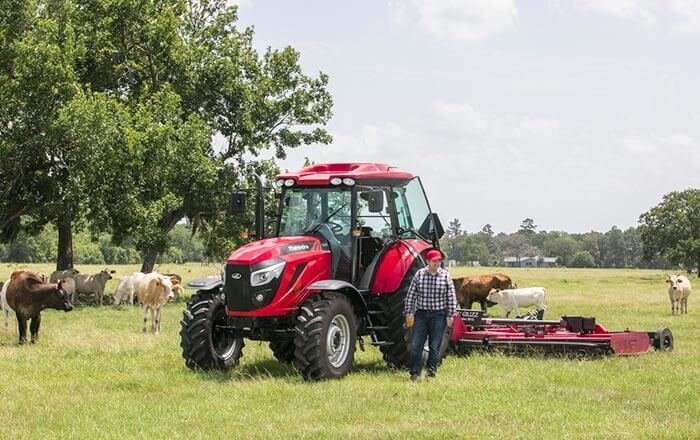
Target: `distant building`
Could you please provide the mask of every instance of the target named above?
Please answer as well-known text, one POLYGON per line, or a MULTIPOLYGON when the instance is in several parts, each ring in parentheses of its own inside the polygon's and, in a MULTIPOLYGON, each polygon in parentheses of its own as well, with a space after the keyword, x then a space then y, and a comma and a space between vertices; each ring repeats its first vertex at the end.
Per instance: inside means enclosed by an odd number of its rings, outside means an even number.
POLYGON ((446 266, 449 267, 456 267, 457 265, 457 264, 456 260, 450 259, 451 260, 447 260, 447 262, 446 266))
POLYGON ((523 257, 504 257, 503 262, 506 267, 544 267, 544 268, 557 266, 557 257, 550 257, 528 256, 523 257))

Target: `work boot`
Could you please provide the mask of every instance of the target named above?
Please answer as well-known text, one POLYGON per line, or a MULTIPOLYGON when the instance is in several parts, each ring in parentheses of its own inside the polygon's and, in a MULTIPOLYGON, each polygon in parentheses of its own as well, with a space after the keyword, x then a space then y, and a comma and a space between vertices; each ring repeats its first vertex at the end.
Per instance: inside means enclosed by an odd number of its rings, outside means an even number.
POLYGON ((411 374, 410 379, 413 383, 414 382, 418 381, 419 377, 419 375, 417 374, 411 374))
POLYGON ((436 372, 434 371, 429 370, 426 375, 427 379, 434 379, 436 376, 436 372))

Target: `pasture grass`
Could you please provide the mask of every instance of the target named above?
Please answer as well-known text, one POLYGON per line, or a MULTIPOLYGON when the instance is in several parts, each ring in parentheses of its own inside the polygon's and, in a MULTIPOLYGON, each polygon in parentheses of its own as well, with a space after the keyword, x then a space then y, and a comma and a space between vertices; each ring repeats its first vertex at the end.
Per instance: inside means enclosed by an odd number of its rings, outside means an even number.
MULTIPOLYGON (((557 438, 688 439, 700 437, 700 331, 697 302, 691 294, 688 315, 671 316, 663 272, 648 270, 455 268, 451 270, 454 277, 503 270, 521 286, 541 285, 547 289, 547 320, 566 314, 591 315, 610 330, 632 329, 650 331, 665 326, 672 329, 676 343, 674 352, 625 357, 571 358, 477 353, 446 357, 434 381, 409 382, 407 373, 387 369, 376 347, 356 354, 354 371, 340 381, 305 383, 291 367, 276 362, 266 344, 247 340, 240 366, 228 372, 198 373, 187 370, 181 357, 178 332, 184 301, 165 306, 161 335, 141 332, 141 311, 136 307, 78 307, 70 313, 45 310, 38 344, 19 347, 13 318, 9 328, 0 327, 0 403, 3 413, 0 438, 404 438, 557 438)), ((189 264, 162 266, 159 271, 180 273, 186 282, 195 277, 218 274, 219 267, 189 264)), ((111 295, 119 276, 139 268, 135 266, 119 266, 106 291, 111 295)), ((19 265, 0 265, 0 279, 6 279, 19 265)), ((50 265, 30 265, 30 269, 51 272, 50 265)), ((78 269, 91 273, 102 268, 86 266, 78 269)))

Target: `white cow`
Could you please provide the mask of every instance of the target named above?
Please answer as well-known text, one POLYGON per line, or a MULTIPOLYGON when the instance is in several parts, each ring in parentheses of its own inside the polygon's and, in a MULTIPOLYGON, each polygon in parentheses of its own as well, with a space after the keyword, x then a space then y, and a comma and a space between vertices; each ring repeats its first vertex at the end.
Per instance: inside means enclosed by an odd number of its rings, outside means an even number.
POLYGON ((139 303, 142 305, 143 315, 143 331, 146 332, 146 327, 149 309, 151 315, 152 325, 151 330, 156 334, 160 332, 161 316, 163 305, 173 298, 172 285, 170 278, 162 275, 156 272, 152 272, 144 276, 140 281, 137 294, 139 303))
POLYGON ((113 303, 115 306, 119 305, 122 301, 127 302, 131 305, 133 305, 134 296, 138 290, 139 285, 145 274, 141 272, 135 272, 121 277, 119 284, 113 296, 113 303))
POLYGON ((10 282, 9 278, 2 286, 0 290, 0 301, 4 317, 4 324, 7 329, 8 326, 10 312, 14 313, 14 310, 12 310, 7 302, 6 295, 7 289, 10 282))
POLYGON ((676 314, 687 313, 687 300, 691 292, 691 284, 687 277, 680 275, 667 275, 666 281, 669 285, 668 293, 671 302, 672 314, 676 314))
POLYGON ((501 290, 497 289, 492 289, 487 296, 487 300, 493 302, 498 303, 501 308, 504 312, 504 317, 508 317, 509 313, 514 309, 517 317, 520 313, 518 308, 534 305, 538 311, 547 309, 544 303, 546 290, 542 287, 528 287, 530 288, 508 289, 501 290))
POLYGON ((95 294, 97 299, 98 305, 102 305, 102 299, 107 281, 112 279, 112 274, 116 271, 105 268, 100 272, 94 275, 90 275, 79 273, 74 275, 73 278, 76 283, 75 289, 76 291, 71 300, 74 304, 78 293, 89 294, 95 294))

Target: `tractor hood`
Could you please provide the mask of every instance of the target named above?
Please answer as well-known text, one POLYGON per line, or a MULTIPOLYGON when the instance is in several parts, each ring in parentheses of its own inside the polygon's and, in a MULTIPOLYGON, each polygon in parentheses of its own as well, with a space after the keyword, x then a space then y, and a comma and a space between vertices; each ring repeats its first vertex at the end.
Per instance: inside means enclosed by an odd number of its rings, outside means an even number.
POLYGON ((253 265, 270 259, 298 253, 322 250, 320 239, 309 236, 298 236, 296 237, 279 237, 260 240, 245 245, 237 249, 231 254, 227 260, 226 264, 234 264, 253 265))

